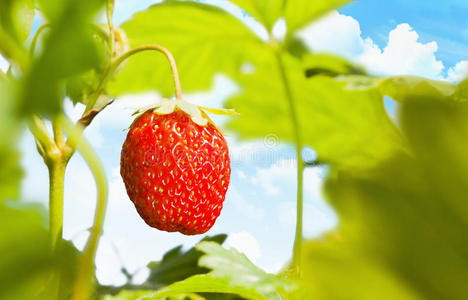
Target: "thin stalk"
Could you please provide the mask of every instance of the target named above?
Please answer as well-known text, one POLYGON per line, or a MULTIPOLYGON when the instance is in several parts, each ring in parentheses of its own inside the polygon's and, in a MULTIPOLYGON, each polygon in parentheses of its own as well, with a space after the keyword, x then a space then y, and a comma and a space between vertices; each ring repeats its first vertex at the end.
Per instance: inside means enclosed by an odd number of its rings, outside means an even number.
POLYGON ((156 51, 160 52, 164 54, 168 60, 170 65, 174 84, 176 98, 181 100, 182 96, 182 91, 181 87, 177 68, 175 60, 172 54, 165 48, 159 45, 153 44, 146 45, 142 45, 138 47, 134 48, 123 54, 114 61, 109 67, 103 77, 96 91, 90 99, 86 108, 85 112, 91 110, 94 106, 98 98, 102 93, 107 83, 110 79, 120 64, 133 55, 145 51, 156 51))
POLYGON ((102 232, 107 202, 108 190, 107 181, 104 169, 98 157, 90 145, 83 136, 81 131, 74 126, 69 119, 62 117, 60 123, 69 137, 77 147, 87 164, 93 174, 97 188, 97 199, 94 223, 80 262, 78 266, 78 270, 73 292, 72 300, 85 300, 89 299, 93 291, 93 282, 94 260, 100 236, 102 232))
POLYGON ((57 119, 54 119, 52 122, 53 129, 54 139, 56 145, 59 149, 63 149, 65 143, 64 142, 64 138, 62 130, 59 123, 57 119))
POLYGON ((56 159, 59 154, 60 156, 60 151, 55 144, 53 139, 50 136, 46 127, 45 123, 42 118, 38 115, 32 115, 28 120, 29 128, 35 139, 38 144, 39 144, 42 151, 43 157, 48 167, 52 162, 52 160, 56 159))
POLYGON ((35 49, 37 42, 38 39, 40 35, 43 30, 50 27, 50 24, 42 24, 37 30, 32 40, 30 47, 30 55, 33 56, 34 54, 35 49))
POLYGON ((108 44, 110 52, 110 57, 113 57, 114 41, 114 33, 112 19, 114 8, 114 0, 107 0, 106 13, 109 33, 108 38, 108 44))
POLYGON ((293 127, 293 133, 295 142, 297 161, 297 214, 295 238, 293 252, 293 266, 298 272, 300 275, 302 244, 303 218, 303 173, 304 165, 301 153, 303 145, 300 133, 299 121, 298 118, 293 95, 281 55, 278 49, 275 53, 278 67, 288 103, 290 116, 293 127))
POLYGON ((63 226, 63 209, 64 187, 64 178, 65 174, 66 162, 64 161, 55 161, 49 165, 49 218, 50 236, 52 249, 56 249, 59 248, 59 245, 62 238, 63 226))

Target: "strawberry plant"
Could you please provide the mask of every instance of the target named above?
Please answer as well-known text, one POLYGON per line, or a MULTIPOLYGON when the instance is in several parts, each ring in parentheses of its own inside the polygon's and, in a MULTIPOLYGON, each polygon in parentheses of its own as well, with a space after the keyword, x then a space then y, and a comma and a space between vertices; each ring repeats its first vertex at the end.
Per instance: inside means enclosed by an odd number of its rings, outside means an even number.
POLYGON ((349 0, 231 0, 227 6, 197 1, 164 1, 136 14, 119 27, 113 24, 114 1, 2 0, 0 4, 0 53, 9 63, 8 71, 0 73, 0 222, 0 299, 395 299, 465 299, 468 292, 465 282, 468 278, 468 213, 465 193, 468 189, 468 159, 466 155, 468 128, 468 78, 456 84, 412 76, 377 77, 369 75, 362 68, 334 55, 311 52, 297 36, 300 29, 339 6, 346 4, 349 0), (183 252, 180 247, 169 250, 160 262, 149 263, 150 276, 141 284, 132 283, 133 275, 126 271, 127 283, 119 287, 99 285, 95 277, 94 259, 102 232, 108 197, 107 179, 102 162, 82 133, 99 113, 125 94, 157 90, 165 98, 156 106, 139 108, 123 142, 120 170, 129 198, 144 221, 155 229, 192 235, 208 232, 220 214, 229 187, 231 170, 228 146, 221 130, 210 119, 208 114, 237 115, 232 109, 198 107, 185 101, 182 93, 208 89, 217 73, 228 75, 241 89, 224 104, 241 114, 229 119, 225 129, 243 139, 262 139, 273 132, 282 142, 294 145, 296 158, 296 228, 290 263, 278 274, 268 274, 237 250, 223 248, 225 235, 206 237, 193 248, 183 252), (78 150, 95 177, 97 196, 94 221, 84 249, 79 252, 63 235, 64 179, 68 163, 78 150), (339 216, 339 227, 316 240, 303 241, 304 168, 328 165, 324 194, 339 216), (49 204, 48 211, 19 201, 22 175, 19 141, 25 128, 33 135, 37 150, 49 172, 49 204), (64 101, 83 104, 84 112, 74 124, 64 111, 64 101), (383 105, 385 96, 399 103, 399 114, 391 120, 383 105), (317 151, 318 160, 305 162, 301 151, 307 146, 317 151), (247 26, 245 20, 234 16, 236 12, 248 17, 255 24, 247 26), (278 24, 286 26, 283 35, 276 35, 274 29, 278 24), (105 25, 97 22, 99 14, 105 16, 105 25))

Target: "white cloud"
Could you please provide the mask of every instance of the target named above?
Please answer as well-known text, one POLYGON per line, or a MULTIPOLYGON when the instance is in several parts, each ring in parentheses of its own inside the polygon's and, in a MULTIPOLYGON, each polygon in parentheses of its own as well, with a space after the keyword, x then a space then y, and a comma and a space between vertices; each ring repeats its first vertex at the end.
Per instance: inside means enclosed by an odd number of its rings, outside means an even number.
POLYGON ((396 26, 396 28, 390 32, 388 42, 385 48, 381 49, 368 37, 365 41, 365 46, 364 53, 358 56, 356 60, 366 67, 369 72, 380 75, 393 75, 397 74, 406 75, 417 75, 432 78, 439 78, 444 67, 443 63, 436 58, 435 54, 438 49, 437 43, 433 41, 425 44, 418 42, 419 36, 409 24, 404 23, 396 26))
POLYGON ((370 72, 377 75, 417 75, 437 79, 443 78, 444 64, 435 57, 438 47, 436 42, 423 43, 419 42, 419 35, 409 24, 403 23, 398 25, 389 33, 387 45, 381 49, 371 38, 362 38, 359 22, 352 17, 334 11, 319 21, 308 26, 297 35, 304 40, 309 48, 315 51, 328 51, 348 58, 362 65, 370 72))
POLYGON ((258 258, 260 257, 261 253, 260 246, 258 242, 253 235, 246 231, 230 233, 226 241, 226 245, 231 248, 233 248, 246 255, 251 261, 255 263, 258 258))
POLYGON ((298 36, 302 39, 309 48, 314 51, 327 51, 350 58, 358 55, 362 53, 364 49, 364 42, 361 37, 361 29, 358 21, 351 17, 343 15, 334 10, 333 12, 308 26, 299 32, 298 36))
POLYGON ((253 204, 248 202, 235 185, 231 185, 228 191, 226 196, 225 205, 231 205, 242 213, 242 215, 252 218, 256 220, 263 220, 265 214, 264 209, 253 204))
POLYGON ((246 173, 241 170, 237 170, 237 174, 239 178, 243 180, 247 178, 246 173))
MULTIPOLYGON (((259 184, 267 195, 282 199, 286 198, 289 201, 281 201, 277 207, 277 216, 280 224, 293 230, 296 223, 296 204, 295 200, 297 171, 295 160, 280 160, 268 168, 257 168, 257 176, 259 184)), ((322 193, 323 178, 326 171, 322 168, 306 168, 304 172, 304 205, 303 209, 304 229, 304 236, 311 238, 316 237, 326 231, 333 229, 337 223, 337 218, 335 214, 323 198, 322 193)))
POLYGON ((453 67, 450 68, 447 73, 447 81, 455 83, 459 82, 468 77, 468 60, 464 61, 462 61, 458 63, 453 67))

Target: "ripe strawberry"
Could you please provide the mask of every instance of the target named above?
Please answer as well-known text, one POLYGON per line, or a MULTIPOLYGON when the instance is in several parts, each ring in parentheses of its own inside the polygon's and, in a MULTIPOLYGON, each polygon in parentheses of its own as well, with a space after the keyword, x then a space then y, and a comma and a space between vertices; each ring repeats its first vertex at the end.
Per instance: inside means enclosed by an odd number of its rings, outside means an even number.
POLYGON ((226 140, 217 128, 210 121, 204 126, 197 124, 207 120, 200 114, 201 110, 187 110, 188 103, 172 100, 166 100, 167 109, 162 106, 159 110, 149 109, 136 119, 132 125, 123 146, 121 154, 121 173, 129 196, 140 215, 148 225, 158 229, 171 232, 178 231, 187 235, 201 234, 209 230, 213 225, 221 210, 230 179, 230 162, 226 140), (198 119, 194 117, 193 111, 197 111, 198 119), (178 103, 182 109, 178 109, 175 103, 178 103))

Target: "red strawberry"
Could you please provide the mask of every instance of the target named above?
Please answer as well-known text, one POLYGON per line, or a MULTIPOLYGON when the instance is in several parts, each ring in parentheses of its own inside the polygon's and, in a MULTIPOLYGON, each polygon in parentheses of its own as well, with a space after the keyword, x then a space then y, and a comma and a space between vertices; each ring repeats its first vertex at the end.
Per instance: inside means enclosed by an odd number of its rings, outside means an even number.
POLYGON ((172 107, 172 112, 163 112, 169 114, 157 114, 155 109, 148 110, 136 119, 132 125, 123 146, 121 154, 121 172, 129 197, 134 204, 138 212, 148 225, 158 229, 171 232, 178 231, 187 235, 201 234, 207 231, 212 227, 222 208, 229 183, 231 170, 227 144, 222 134, 210 121, 204 126, 195 123, 192 116, 175 107, 173 102, 168 102, 172 107))

